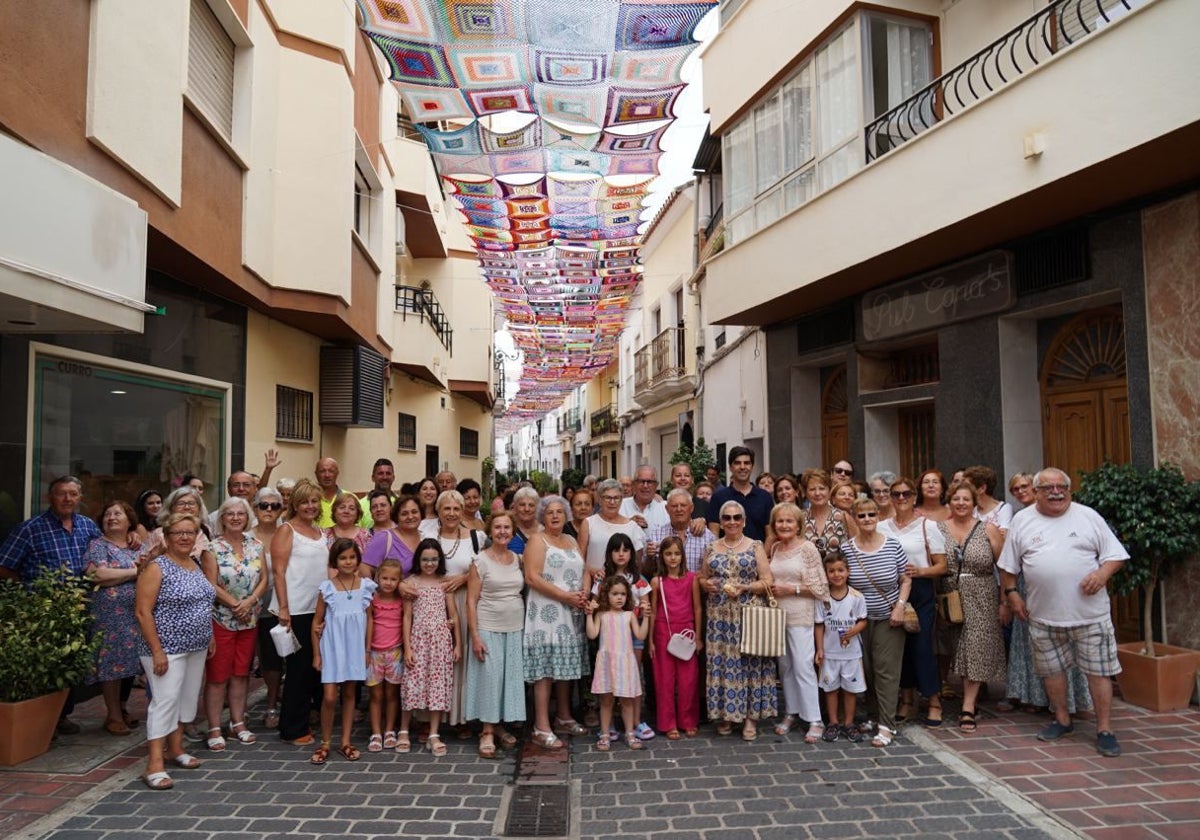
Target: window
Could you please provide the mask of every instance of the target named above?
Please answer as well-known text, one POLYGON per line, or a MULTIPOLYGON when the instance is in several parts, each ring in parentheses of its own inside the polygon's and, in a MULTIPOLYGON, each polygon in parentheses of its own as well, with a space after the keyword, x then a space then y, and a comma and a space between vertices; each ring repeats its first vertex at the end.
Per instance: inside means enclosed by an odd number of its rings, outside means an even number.
POLYGON ((313 437, 314 392, 276 385, 276 428, 275 435, 277 439, 311 442, 313 437))
POLYGON ((861 138, 865 122, 910 97, 931 81, 932 65, 931 29, 921 21, 862 13, 815 50, 788 79, 764 97, 722 136, 722 162, 727 242, 739 242, 848 177, 863 165, 865 156, 861 138))
POLYGON ((362 168, 356 165, 355 169, 354 192, 354 230, 364 241, 368 239, 370 230, 371 186, 362 168))
POLYGON ((465 427, 460 427, 460 456, 465 457, 477 458, 479 454, 479 432, 465 427))
POLYGON ((234 94, 235 45, 205 0, 191 0, 188 49, 187 96, 189 101, 207 123, 227 141, 232 141, 234 94))
POLYGON ((416 451, 417 447, 417 436, 416 417, 405 413, 398 413, 398 440, 397 449, 407 451, 416 451))

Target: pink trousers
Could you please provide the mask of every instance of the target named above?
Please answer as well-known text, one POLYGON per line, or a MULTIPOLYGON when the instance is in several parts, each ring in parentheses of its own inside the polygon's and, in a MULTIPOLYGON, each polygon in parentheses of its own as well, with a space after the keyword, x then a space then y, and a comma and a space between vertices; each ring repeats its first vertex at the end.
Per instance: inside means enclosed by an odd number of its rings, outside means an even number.
POLYGON ((673 729, 684 730, 697 728, 699 724, 699 696, 698 679, 700 671, 700 653, 683 662, 667 652, 667 645, 670 637, 665 622, 657 622, 654 633, 655 655, 652 659, 652 668, 655 685, 655 694, 657 729, 664 733, 673 729))

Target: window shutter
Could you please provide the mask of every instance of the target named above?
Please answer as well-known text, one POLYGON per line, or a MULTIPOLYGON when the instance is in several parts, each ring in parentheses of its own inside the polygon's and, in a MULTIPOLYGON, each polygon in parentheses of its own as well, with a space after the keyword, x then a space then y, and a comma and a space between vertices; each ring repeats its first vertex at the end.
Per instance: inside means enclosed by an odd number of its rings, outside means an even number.
POLYGON ((204 0, 191 0, 187 92, 192 103, 226 140, 232 140, 235 45, 204 0))

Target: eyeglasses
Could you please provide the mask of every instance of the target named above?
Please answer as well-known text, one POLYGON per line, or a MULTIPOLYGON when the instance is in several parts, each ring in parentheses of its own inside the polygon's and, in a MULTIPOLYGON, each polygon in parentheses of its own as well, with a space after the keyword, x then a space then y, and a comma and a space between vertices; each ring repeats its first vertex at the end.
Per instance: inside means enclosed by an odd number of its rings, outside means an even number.
POLYGON ((878 514, 874 512, 863 512, 856 514, 856 519, 862 520, 877 519, 878 514))
POLYGON ((186 539, 196 538, 199 532, 192 530, 178 531, 166 532, 166 535, 186 539))
POLYGON ((634 483, 645 484, 655 484, 657 480, 653 479, 637 479, 634 483))
POLYGON ((257 505, 258 510, 263 510, 278 511, 282 509, 283 505, 277 502, 268 503, 266 502, 262 502, 257 505))
POLYGON ((744 518, 744 514, 722 514, 720 517, 721 521, 732 522, 742 521, 744 518))
POLYGON ((1043 485, 1039 485, 1034 489, 1048 492, 1056 492, 1061 493, 1069 490, 1069 486, 1065 484, 1047 484, 1043 485))
POLYGON ((905 491, 890 491, 891 498, 903 500, 912 498, 915 494, 912 490, 905 491))
POLYGON ((620 496, 609 495, 605 495, 600 497, 601 501, 610 502, 620 502, 623 498, 620 496))
POLYGON ((877 496, 883 496, 885 497, 890 495, 890 491, 886 488, 876 488, 871 490, 872 495, 877 496))
POLYGON ((834 467, 832 471, 836 474, 843 475, 853 475, 853 468, 848 468, 834 467))

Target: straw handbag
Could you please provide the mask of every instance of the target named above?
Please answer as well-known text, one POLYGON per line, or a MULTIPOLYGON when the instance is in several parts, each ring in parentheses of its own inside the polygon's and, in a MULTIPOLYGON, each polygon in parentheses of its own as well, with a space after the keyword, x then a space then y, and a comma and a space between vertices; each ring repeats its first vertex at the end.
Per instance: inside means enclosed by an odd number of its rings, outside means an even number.
POLYGON ((786 615, 783 609, 779 608, 773 595, 768 590, 767 595, 769 606, 747 604, 742 607, 742 621, 740 651, 742 655, 770 657, 779 657, 785 654, 786 615))

